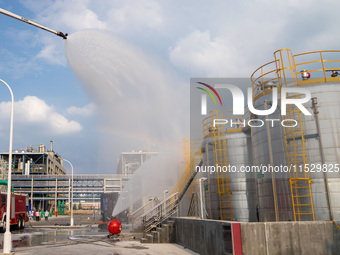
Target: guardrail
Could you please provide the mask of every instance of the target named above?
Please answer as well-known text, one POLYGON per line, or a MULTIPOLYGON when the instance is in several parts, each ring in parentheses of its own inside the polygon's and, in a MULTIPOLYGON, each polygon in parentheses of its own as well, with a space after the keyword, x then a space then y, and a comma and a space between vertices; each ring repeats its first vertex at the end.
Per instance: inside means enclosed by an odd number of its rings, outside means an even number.
POLYGON ((323 51, 315 51, 297 54, 293 55, 293 59, 298 80, 298 85, 303 85, 311 83, 324 82, 340 81, 339 73, 340 71, 340 50, 327 50, 323 51), (311 78, 305 79, 302 77, 305 72, 309 72, 311 78), (336 54, 339 59, 333 59, 336 54))
POLYGON ((340 50, 334 50, 314 51, 303 53, 293 55, 289 49, 282 49, 274 52, 275 60, 267 63, 255 70, 251 76, 253 97, 253 101, 271 92, 273 87, 279 87, 300 86, 308 84, 334 82, 340 82, 340 50))
POLYGON ((132 225, 132 229, 141 225, 142 223, 142 215, 149 211, 156 206, 159 202, 159 200, 155 198, 149 201, 144 205, 133 212, 131 213, 129 217, 132 225))
POLYGON ((178 209, 178 203, 179 193, 177 192, 170 196, 167 199, 151 209, 147 212, 141 216, 143 224, 143 230, 144 234, 148 233, 153 229, 159 226, 163 222, 176 213, 177 213, 178 209))
MULTIPOLYGON (((33 177, 34 180, 57 179, 56 178, 59 180, 62 179, 67 179, 71 178, 71 175, 17 175, 13 175, 14 178, 19 179, 31 179, 33 177)), ((124 175, 113 175, 115 174, 109 175, 103 175, 97 174, 99 175, 73 175, 74 179, 79 179, 83 180, 90 179, 113 179, 118 178, 129 179, 124 175)))

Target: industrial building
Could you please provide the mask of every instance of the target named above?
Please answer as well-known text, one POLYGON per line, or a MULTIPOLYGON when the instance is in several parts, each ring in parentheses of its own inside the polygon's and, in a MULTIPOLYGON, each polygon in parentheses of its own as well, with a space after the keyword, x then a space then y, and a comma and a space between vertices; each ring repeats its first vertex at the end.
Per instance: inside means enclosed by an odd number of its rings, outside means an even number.
MULTIPOLYGON (((26 193, 29 197, 33 208, 54 210, 59 203, 63 203, 66 208, 70 208, 71 204, 71 193, 72 189, 71 180, 71 174, 67 174, 62 157, 57 153, 53 151, 53 143, 51 142, 48 151, 44 145, 32 145, 24 149, 12 151, 12 184, 16 192, 26 193)), ((140 150, 140 151, 123 152, 120 157, 118 163, 117 174, 113 174, 105 175, 101 174, 93 175, 74 175, 73 191, 74 204, 81 203, 83 207, 95 205, 97 208, 100 201, 101 194, 106 193, 116 193, 120 194, 125 184, 138 167, 151 157, 158 154, 157 152, 140 150)), ((0 153, 0 171, 1 179, 7 179, 8 163, 8 153, 0 153)))
POLYGON ((130 152, 122 152, 118 160, 117 169, 117 174, 127 176, 129 176, 135 172, 145 161, 149 159, 153 156, 158 155, 158 152, 155 151, 155 149, 148 150, 144 150, 134 151, 134 150, 130 152))
MULTIPOLYGON (((59 201, 69 208, 71 205, 71 199, 72 185, 71 181, 72 177, 71 175, 12 175, 12 183, 16 192, 24 193, 28 195, 30 200, 34 207, 39 209, 46 208, 50 210, 55 208, 59 201)), ((83 207, 95 205, 97 207, 100 202, 100 195, 104 193, 112 193, 112 192, 120 194, 125 184, 128 180, 126 177, 112 174, 108 175, 99 174, 95 175, 77 175, 79 174, 73 176, 73 196, 74 204, 82 203, 83 207)))
MULTIPOLYGON (((48 176, 56 176, 55 179, 59 176, 66 176, 66 170, 63 165, 63 160, 60 155, 53 151, 53 143, 51 140, 50 144, 50 148, 47 150, 44 144, 36 145, 31 145, 24 149, 18 149, 12 152, 12 184, 16 192, 21 192, 29 195, 31 204, 33 208, 43 210, 47 209, 52 210, 56 208, 58 202, 64 205, 69 198, 68 193, 63 192, 59 192, 59 198, 56 194, 55 190, 57 190, 57 182, 52 182, 48 176), (39 176, 46 176, 49 178, 49 182, 43 183, 37 183, 32 180, 36 179, 39 176)), ((0 160, 5 163, 4 169, 8 170, 8 161, 9 153, 0 153, 0 160)), ((1 179, 7 179, 6 175, 1 179)))
MULTIPOLYGON (((51 140, 50 145, 50 149, 46 150, 46 148, 43 144, 37 145, 31 145, 25 149, 15 150, 12 154, 12 174, 15 175, 66 175, 66 170, 63 165, 63 160, 60 155, 53 151, 53 143, 51 140)), ((0 153, 0 160, 4 160, 8 162, 9 152, 5 153, 0 153)))
MULTIPOLYGON (((71 193, 72 189, 71 178, 71 173, 67 174, 62 157, 57 153, 53 151, 53 142, 51 141, 48 151, 44 145, 32 145, 24 149, 12 151, 12 184, 16 192, 24 193, 28 195, 33 208, 42 210, 46 209, 53 211, 60 204, 69 209, 71 206, 71 193)), ((122 190, 124 185, 128 180, 128 175, 123 175, 110 174, 108 175, 99 174, 97 175, 73 175, 73 199, 75 204, 82 203, 83 208, 94 206, 99 207, 100 199, 100 195, 104 193, 113 192, 119 194, 122 190)), ((9 153, 0 153, 0 179, 7 179, 8 165, 8 157, 9 153)), ((142 156, 141 160, 145 160, 147 156, 142 156)), ((5 189, 5 185, 0 187, 5 189)))

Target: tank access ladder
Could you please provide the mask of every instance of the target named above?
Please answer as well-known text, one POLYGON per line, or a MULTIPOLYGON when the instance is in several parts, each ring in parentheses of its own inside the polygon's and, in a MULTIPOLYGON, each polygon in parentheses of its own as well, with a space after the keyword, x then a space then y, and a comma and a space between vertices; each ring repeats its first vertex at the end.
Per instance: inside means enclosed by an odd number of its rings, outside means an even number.
MULTIPOLYGON (((228 172, 224 173, 218 171, 216 172, 217 192, 219 196, 220 216, 220 220, 226 220, 233 221, 232 213, 231 200, 231 192, 228 172)), ((222 125, 217 125, 213 127, 212 134, 214 158, 215 165, 223 166, 227 166, 227 142, 225 138, 226 133, 222 125)), ((217 119, 223 119, 223 113, 219 111, 212 111, 211 114, 212 120, 217 119)))
MULTIPOLYGON (((307 163, 307 159, 305 145, 305 141, 300 110, 295 105, 287 104, 286 109, 286 115, 282 115, 282 120, 288 119, 292 119, 296 121, 297 125, 283 128, 286 154, 288 166, 290 167, 289 178, 291 193, 294 221, 309 220, 315 220, 311 188, 311 181, 309 177, 309 173, 306 169, 307 163)), ((295 86, 297 85, 296 74, 296 67, 290 50, 286 49, 275 51, 274 55, 277 65, 277 75, 282 87, 295 86)), ((291 93, 286 96, 288 98, 299 98, 298 93, 291 93)))

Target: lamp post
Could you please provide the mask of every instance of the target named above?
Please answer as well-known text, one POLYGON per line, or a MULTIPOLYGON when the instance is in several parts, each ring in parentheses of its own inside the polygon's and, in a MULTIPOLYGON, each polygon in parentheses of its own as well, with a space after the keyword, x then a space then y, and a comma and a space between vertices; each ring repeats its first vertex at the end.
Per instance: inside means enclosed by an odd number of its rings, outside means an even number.
POLYGON ((74 226, 73 210, 73 166, 71 162, 66 159, 62 159, 71 165, 72 174, 71 179, 71 207, 70 205, 71 209, 71 213, 70 226, 74 226))
POLYGON ((166 195, 168 192, 168 190, 164 190, 163 193, 163 201, 167 200, 166 199, 166 195))
POLYGON ((164 213, 165 217, 167 213, 167 206, 165 200, 166 202, 166 195, 169 191, 168 190, 164 190, 163 193, 163 197, 164 209, 164 213))
POLYGON ((207 178, 203 177, 199 179, 200 193, 200 199, 201 211, 200 209, 201 213, 201 219, 202 219, 206 218, 204 216, 203 198, 202 184, 202 180, 203 181, 207 180, 207 178))
POLYGON ((94 191, 93 194, 93 220, 95 220, 95 204, 94 191))
POLYGON ((0 79, 1 82, 6 85, 10 92, 11 96, 11 113, 10 126, 9 147, 9 157, 8 174, 7 195, 6 217, 6 231, 4 234, 3 253, 8 254, 11 252, 12 248, 12 242, 10 228, 10 218, 11 196, 11 183, 12 161, 12 152, 13 130, 13 126, 14 98, 13 93, 9 85, 4 81, 0 79))

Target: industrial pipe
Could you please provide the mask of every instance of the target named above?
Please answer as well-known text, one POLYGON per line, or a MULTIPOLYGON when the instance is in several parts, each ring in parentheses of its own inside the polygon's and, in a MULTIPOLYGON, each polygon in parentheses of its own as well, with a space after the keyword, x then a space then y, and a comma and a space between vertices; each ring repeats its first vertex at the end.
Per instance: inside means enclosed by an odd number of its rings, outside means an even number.
POLYGON ((26 18, 22 17, 11 12, 5 10, 1 8, 0 9, 0 13, 1 13, 8 16, 24 22, 42 29, 55 34, 63 38, 63 39, 67 39, 68 34, 67 33, 65 34, 59 31, 54 30, 39 24, 26 18))
MULTIPOLYGON (((278 209, 277 198, 276 185, 276 181, 274 171, 271 172, 271 173, 273 196, 274 207, 275 213, 275 218, 277 222, 279 220, 278 209)), ((266 131, 268 143, 269 159, 271 167, 272 166, 274 166, 273 154, 272 149, 271 137, 269 123, 267 120, 268 120, 268 116, 267 115, 265 116, 266 122, 266 131)), ((265 99, 264 104, 264 110, 267 110, 267 105, 268 103, 265 99)))
MULTIPOLYGON (((313 97, 312 100, 312 106, 314 110, 314 115, 317 129, 319 140, 319 146, 321 158, 321 162, 323 166, 325 163, 325 158, 323 148, 322 138, 320 125, 318 116, 319 112, 317 106, 317 97, 313 97)), ((328 180, 326 172, 323 172, 324 177, 324 181, 327 195, 327 202, 329 210, 330 220, 333 220, 333 216, 331 200, 330 195, 328 180)))
MULTIPOLYGON (((179 195, 178 200, 178 204, 184 196, 189 187, 193 181, 198 172, 199 171, 194 171, 190 178, 186 184, 182 191, 179 195)), ((203 165, 203 159, 201 159, 199 163, 196 165, 199 166, 199 167, 203 165)))
POLYGON ((200 193, 200 205, 201 219, 205 219, 204 208, 203 197, 202 182, 203 181, 207 180, 207 178, 203 177, 199 179, 200 193))

